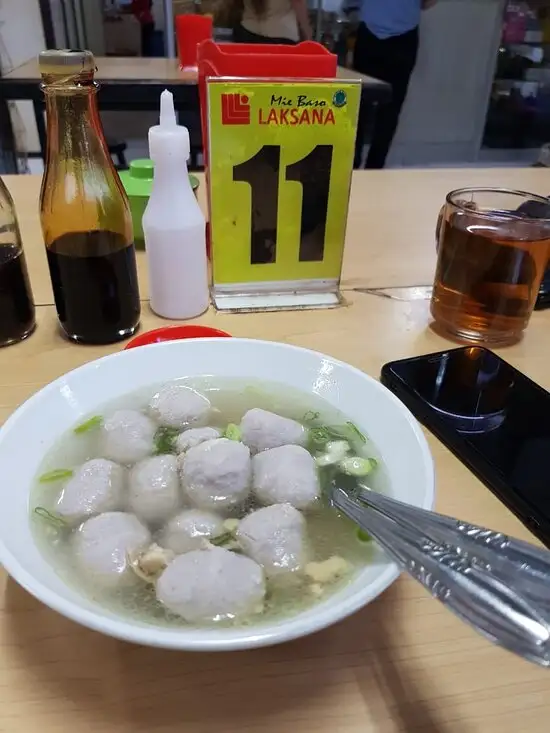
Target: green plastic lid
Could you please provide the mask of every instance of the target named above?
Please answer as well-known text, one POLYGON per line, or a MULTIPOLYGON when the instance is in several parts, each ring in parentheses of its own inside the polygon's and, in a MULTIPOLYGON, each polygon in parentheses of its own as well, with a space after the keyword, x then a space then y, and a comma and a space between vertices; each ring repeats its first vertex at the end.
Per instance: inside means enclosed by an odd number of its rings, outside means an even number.
MULTIPOLYGON (((152 188, 154 168, 154 164, 152 160, 148 159, 137 159, 131 161, 129 170, 119 172, 119 174, 127 194, 130 197, 140 197, 149 198, 152 188)), ((199 179, 190 174, 189 179, 194 191, 199 187, 199 179)))
POLYGON ((131 161, 129 170, 121 171, 119 174, 127 194, 130 197, 144 197, 149 198, 152 189, 154 165, 150 159, 137 159, 131 161))

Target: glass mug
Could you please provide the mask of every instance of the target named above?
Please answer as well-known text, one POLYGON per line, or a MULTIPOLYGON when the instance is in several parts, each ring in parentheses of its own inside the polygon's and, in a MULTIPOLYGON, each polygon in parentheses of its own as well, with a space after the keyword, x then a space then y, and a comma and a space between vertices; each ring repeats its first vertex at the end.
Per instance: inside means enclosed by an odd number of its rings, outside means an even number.
POLYGON ((519 191, 495 188, 466 188, 450 192, 440 213, 437 230, 438 257, 431 303, 431 313, 439 330, 458 340, 490 345, 504 345, 513 343, 520 339, 530 319, 550 254, 550 202, 544 197, 519 191))

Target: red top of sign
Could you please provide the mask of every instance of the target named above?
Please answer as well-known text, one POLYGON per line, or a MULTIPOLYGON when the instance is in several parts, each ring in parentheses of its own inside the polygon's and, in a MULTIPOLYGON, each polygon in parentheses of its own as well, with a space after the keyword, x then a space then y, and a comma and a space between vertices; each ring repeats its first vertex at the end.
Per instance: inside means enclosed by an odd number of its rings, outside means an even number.
POLYGON ((210 39, 200 43, 198 51, 199 77, 214 76, 281 78, 335 78, 337 69, 337 57, 317 42, 308 41, 293 45, 259 44, 227 44, 219 45, 210 39))
MULTIPOLYGON (((234 44, 230 43, 219 45, 209 39, 199 44, 198 51, 199 86, 201 108, 203 144, 205 164, 208 160, 208 137, 207 116, 206 77, 224 77, 294 79, 336 78, 337 69, 337 57, 320 44, 312 41, 303 42, 295 45, 253 44, 234 44)), ((224 114, 228 124, 246 124, 249 119, 247 115, 247 100, 233 98, 224 103, 224 114)))
MULTIPOLYGON (((197 58, 199 74, 199 88, 204 164, 208 179, 208 109, 206 89, 206 77, 224 77, 294 79, 336 78, 337 69, 337 56, 320 44, 312 41, 303 42, 295 45, 257 44, 241 44, 227 43, 219 45, 209 38, 198 45, 197 58)), ((248 124, 250 120, 246 101, 242 99, 227 100, 224 109, 226 124, 248 124)), ((210 255, 209 226, 207 223, 207 250, 210 255)))

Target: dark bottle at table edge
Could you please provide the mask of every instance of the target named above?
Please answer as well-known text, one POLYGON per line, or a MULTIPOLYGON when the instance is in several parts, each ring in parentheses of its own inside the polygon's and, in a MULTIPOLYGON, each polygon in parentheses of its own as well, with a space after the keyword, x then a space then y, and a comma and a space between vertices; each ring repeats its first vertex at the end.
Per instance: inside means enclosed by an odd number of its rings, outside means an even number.
POLYGON ((546 308, 550 307, 550 267, 548 267, 546 271, 539 289, 539 291, 535 307, 536 310, 546 309, 546 308))
POLYGON ((40 200, 40 214, 57 313, 62 328, 68 338, 76 342, 99 344, 116 342, 133 335, 139 326, 140 303, 130 210, 127 198, 108 151, 98 113, 96 98, 98 86, 94 81, 95 61, 90 51, 43 51, 38 58, 46 101, 47 121, 47 154, 40 200))
POLYGON ((13 200, 5 184, 0 177, 0 346, 5 346, 16 343, 24 339, 34 331, 36 324, 34 303, 13 200))
MULTIPOLYGON (((521 205, 518 210, 523 215, 531 218, 550 219, 550 197, 548 197, 548 203, 534 199, 526 202, 521 205)), ((539 291, 535 305, 535 310, 542 310, 550 307, 550 252, 549 255, 549 262, 540 286, 539 291)))

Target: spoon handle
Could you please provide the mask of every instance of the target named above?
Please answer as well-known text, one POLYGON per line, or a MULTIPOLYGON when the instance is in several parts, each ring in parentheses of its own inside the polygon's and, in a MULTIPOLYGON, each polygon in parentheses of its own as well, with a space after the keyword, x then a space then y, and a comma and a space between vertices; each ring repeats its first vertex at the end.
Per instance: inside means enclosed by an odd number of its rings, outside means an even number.
POLYGON ((516 584, 524 588, 532 598, 550 608, 550 551, 513 538, 504 534, 457 519, 415 507, 365 488, 359 494, 360 500, 386 515, 397 517, 410 528, 423 532, 442 542, 456 544, 461 554, 473 554, 478 562, 489 564, 498 575, 510 578, 516 584))
POLYGON ((362 506, 354 501, 341 489, 335 489, 332 496, 335 506, 372 536, 398 565, 415 579, 435 598, 441 602, 485 637, 511 651, 542 666, 550 666, 550 626, 537 606, 485 568, 476 566, 469 557, 458 553, 452 545, 435 542, 427 537, 420 531, 411 529, 366 506, 362 506))

